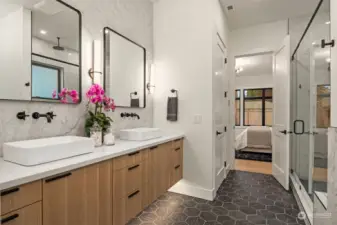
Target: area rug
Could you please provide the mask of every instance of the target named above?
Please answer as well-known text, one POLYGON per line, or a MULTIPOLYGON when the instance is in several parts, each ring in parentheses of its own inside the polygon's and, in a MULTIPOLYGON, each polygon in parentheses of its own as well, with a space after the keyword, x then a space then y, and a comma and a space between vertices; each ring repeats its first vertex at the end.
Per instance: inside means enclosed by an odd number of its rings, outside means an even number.
POLYGON ((272 162, 272 154, 270 153, 257 153, 253 152, 239 151, 235 151, 235 157, 236 159, 251 160, 267 162, 272 162))

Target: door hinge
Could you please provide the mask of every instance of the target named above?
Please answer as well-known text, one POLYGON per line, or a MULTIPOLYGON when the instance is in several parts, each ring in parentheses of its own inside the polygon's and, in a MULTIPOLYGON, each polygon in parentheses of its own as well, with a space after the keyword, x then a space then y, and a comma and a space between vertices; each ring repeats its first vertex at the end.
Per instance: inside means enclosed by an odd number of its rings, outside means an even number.
POLYGON ((333 40, 330 42, 326 42, 324 38, 321 42, 321 48, 326 48, 324 47, 329 46, 334 47, 335 45, 335 40, 333 40))
POLYGON ((225 64, 229 63, 228 62, 227 58, 225 58, 224 61, 225 64))
POLYGON ((294 170, 292 169, 290 171, 292 175, 294 172, 294 170))
POLYGON ((227 126, 224 127, 224 132, 227 132, 227 126))
POLYGON ((225 160, 224 165, 225 169, 227 166, 227 162, 225 160))
POLYGON ((224 97, 227 98, 227 91, 224 92, 224 97))

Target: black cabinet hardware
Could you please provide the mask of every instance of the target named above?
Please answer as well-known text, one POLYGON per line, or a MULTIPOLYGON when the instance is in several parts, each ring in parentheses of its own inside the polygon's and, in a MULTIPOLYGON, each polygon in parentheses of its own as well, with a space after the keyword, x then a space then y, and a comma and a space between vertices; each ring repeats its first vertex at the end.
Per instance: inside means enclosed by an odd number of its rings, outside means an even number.
POLYGON ((127 169, 129 170, 130 171, 139 167, 141 165, 136 165, 127 169))
POLYGON ((13 220, 17 219, 19 216, 19 214, 16 214, 12 215, 8 217, 1 219, 1 224, 4 224, 13 220))
POLYGON ((137 195, 140 191, 138 190, 127 197, 129 198, 129 199, 137 195))
POLYGON ((158 146, 154 146, 149 149, 152 150, 159 148, 158 147, 158 146))
POLYGON ((175 151, 178 151, 182 148, 178 147, 180 148, 176 148, 175 151))
POLYGON ((128 154, 128 156, 133 156, 139 154, 141 152, 137 151, 139 152, 136 152, 128 154))
POLYGON ((3 196, 11 194, 19 191, 21 189, 17 187, 15 188, 9 189, 1 192, 1 197, 3 197, 3 196))
POLYGON ((174 168, 176 169, 180 168, 180 165, 178 165, 174 168))
POLYGON ((217 131, 216 132, 217 137, 218 136, 224 133, 217 131))
POLYGON ((64 174, 50 178, 45 180, 46 183, 49 183, 60 179, 68 177, 72 175, 72 173, 68 173, 64 174))
POLYGON ((327 41, 323 39, 322 41, 321 39, 321 48, 326 48, 324 47, 329 46, 334 47, 335 45, 335 40, 333 40, 330 42, 325 42, 327 41))
POLYGON ((24 84, 26 85, 24 86, 29 87, 30 86, 30 82, 28 82, 24 84))

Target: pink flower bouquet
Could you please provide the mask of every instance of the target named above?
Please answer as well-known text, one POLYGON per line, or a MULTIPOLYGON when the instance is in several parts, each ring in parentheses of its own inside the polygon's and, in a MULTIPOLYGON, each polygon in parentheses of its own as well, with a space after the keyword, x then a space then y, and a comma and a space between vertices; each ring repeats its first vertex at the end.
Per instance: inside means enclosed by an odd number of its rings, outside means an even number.
POLYGON ((105 95, 105 91, 104 90, 100 85, 96 84, 93 84, 86 93, 86 97, 88 98, 88 106, 93 103, 94 107, 94 112, 88 111, 89 112, 89 116, 86 121, 85 128, 86 132, 89 137, 90 133, 90 130, 95 123, 96 123, 102 128, 103 132, 106 132, 107 130, 111 125, 113 121, 110 117, 106 116, 103 112, 103 110, 106 112, 112 112, 115 110, 116 106, 113 99, 105 95))

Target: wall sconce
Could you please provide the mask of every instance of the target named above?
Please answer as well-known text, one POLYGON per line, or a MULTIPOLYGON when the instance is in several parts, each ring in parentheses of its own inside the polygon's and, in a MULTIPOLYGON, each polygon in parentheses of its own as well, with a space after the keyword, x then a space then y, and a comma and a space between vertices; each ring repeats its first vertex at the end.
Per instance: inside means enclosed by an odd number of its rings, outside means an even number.
POLYGON ((97 80, 101 80, 102 79, 97 79, 97 75, 96 77, 95 74, 99 74, 102 75, 103 73, 98 71, 94 71, 94 70, 92 67, 90 70, 89 68, 88 74, 90 77, 92 81, 92 84, 96 84, 97 82, 97 80))
POLYGON ((89 75, 92 80, 92 84, 98 84, 103 86, 103 72, 100 71, 103 71, 102 54, 103 54, 102 45, 102 41, 100 40, 94 40, 93 43, 93 60, 92 67, 88 72, 89 75))
POLYGON ((154 81, 155 73, 156 69, 155 64, 151 64, 151 69, 150 74, 149 81, 146 86, 146 87, 149 92, 149 93, 153 93, 154 87, 155 89, 154 81))

